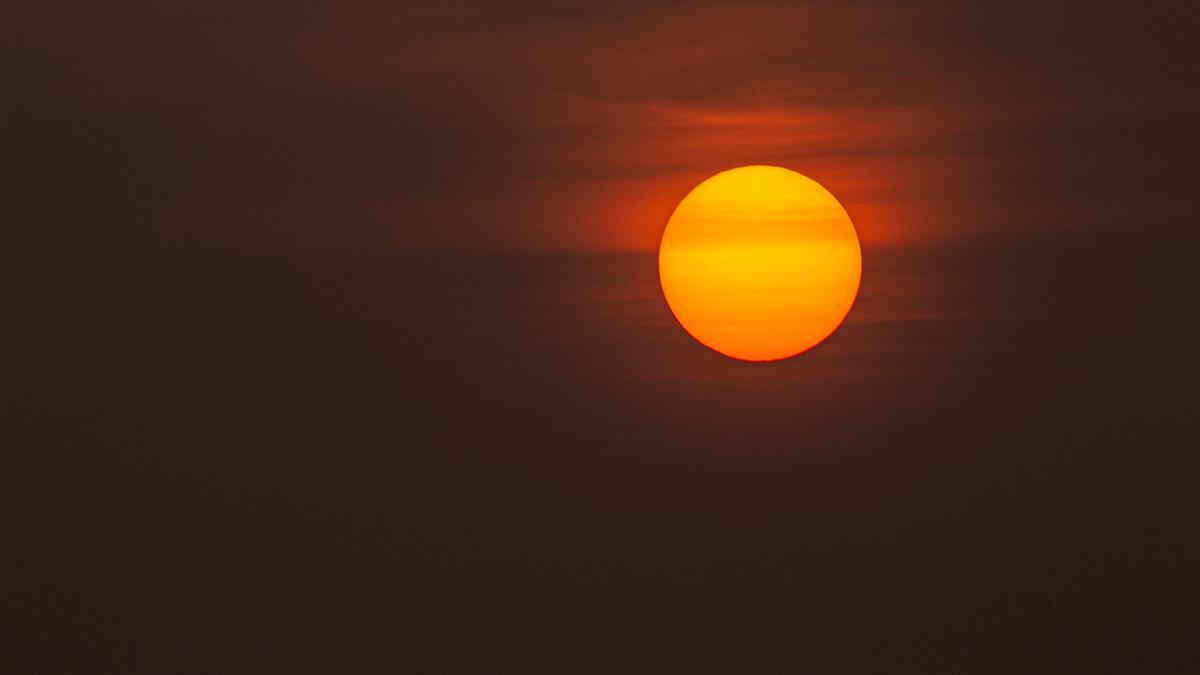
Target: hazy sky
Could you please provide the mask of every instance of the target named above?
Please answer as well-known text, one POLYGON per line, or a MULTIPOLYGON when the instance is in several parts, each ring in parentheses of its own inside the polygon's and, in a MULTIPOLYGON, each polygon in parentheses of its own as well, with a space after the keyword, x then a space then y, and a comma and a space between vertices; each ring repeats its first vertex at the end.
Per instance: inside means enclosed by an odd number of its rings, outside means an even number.
POLYGON ((829 187, 846 204, 867 246, 1038 231, 1157 225, 1195 211, 1191 147, 1197 113, 1194 59, 1185 58, 1198 25, 1187 4, 1115 11, 1084 3, 837 3, 519 3, 459 3, 431 8, 383 2, 342 4, 265 2, 36 8, 14 23, 10 80, 16 84, 17 157, 26 167, 29 220, 71 239, 137 246, 654 248, 673 205, 700 179, 734 165, 772 162, 803 172, 829 187))
POLYGON ((3 557, 0 596, 29 636, 9 640, 16 672, 870 672, 1188 672, 1196 658, 1200 323, 1197 215, 1197 14, 1194 1, 1105 8, 1094 2, 418 2, 212 1, 55 3, 0 9, 4 183, 0 318, 0 496, 14 531, 3 557), (752 162, 785 165, 825 184, 851 214, 862 241, 862 287, 844 324, 820 346, 794 359, 753 366, 718 355, 687 335, 665 303, 654 252, 671 209, 695 183, 723 169, 752 162))

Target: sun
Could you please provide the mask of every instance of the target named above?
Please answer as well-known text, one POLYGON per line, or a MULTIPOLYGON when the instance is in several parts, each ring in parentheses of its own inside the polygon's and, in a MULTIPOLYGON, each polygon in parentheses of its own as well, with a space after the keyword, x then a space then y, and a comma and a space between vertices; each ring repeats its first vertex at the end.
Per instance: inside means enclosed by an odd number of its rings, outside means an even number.
POLYGON ((829 191, 815 181, 792 170, 771 166, 744 166, 719 173, 698 184, 678 205, 666 225, 659 251, 659 277, 668 306, 685 330, 701 343, 726 356, 748 361, 770 361, 791 357, 814 347, 832 334, 844 320, 856 298, 861 280, 862 259, 857 233, 845 209, 829 191))

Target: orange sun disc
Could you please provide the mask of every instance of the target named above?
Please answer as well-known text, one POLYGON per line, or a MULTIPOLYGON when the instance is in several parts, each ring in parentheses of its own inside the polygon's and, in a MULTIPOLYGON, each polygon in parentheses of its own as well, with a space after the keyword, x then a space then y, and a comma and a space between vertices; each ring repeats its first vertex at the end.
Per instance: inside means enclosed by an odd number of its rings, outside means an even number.
POLYGON ((679 203, 666 225, 659 251, 660 282, 669 307, 686 331, 703 344, 726 356, 749 361, 770 361, 790 357, 810 349, 831 335, 845 318, 855 300, 860 285, 862 261, 857 233, 845 209, 826 188, 799 173, 773 166, 746 166, 718 173, 699 184, 679 203))

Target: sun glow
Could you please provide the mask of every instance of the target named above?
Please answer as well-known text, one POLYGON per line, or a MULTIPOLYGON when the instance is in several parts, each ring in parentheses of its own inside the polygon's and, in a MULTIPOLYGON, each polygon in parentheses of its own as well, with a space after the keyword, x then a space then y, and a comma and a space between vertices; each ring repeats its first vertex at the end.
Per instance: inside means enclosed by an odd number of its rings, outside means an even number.
POLYGON ((772 166, 746 166, 722 172, 702 182, 681 201, 668 222, 659 251, 660 280, 668 305, 683 327, 702 344, 730 357, 751 361, 779 360, 806 351, 825 339, 841 324, 855 300, 861 279, 861 252, 856 232, 843 206, 820 184, 796 172, 772 166))

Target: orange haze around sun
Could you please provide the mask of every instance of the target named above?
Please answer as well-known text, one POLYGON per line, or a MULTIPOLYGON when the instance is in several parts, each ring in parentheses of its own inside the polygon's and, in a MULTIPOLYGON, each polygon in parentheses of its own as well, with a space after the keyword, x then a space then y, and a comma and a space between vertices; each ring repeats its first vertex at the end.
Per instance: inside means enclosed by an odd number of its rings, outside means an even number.
POLYGON ((799 173, 774 166, 746 166, 719 173, 696 186, 678 205, 667 224, 659 250, 660 281, 668 305, 683 327, 699 342, 727 356, 748 361, 770 361, 789 357, 812 348, 835 331, 852 307, 860 285, 862 261, 858 235, 845 209, 826 188, 799 173))

